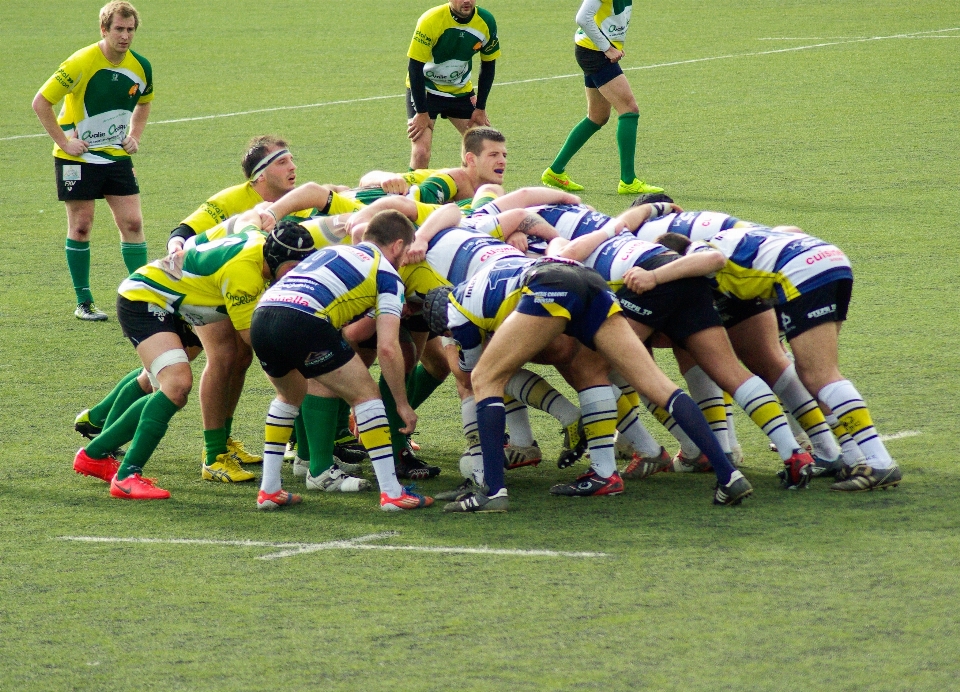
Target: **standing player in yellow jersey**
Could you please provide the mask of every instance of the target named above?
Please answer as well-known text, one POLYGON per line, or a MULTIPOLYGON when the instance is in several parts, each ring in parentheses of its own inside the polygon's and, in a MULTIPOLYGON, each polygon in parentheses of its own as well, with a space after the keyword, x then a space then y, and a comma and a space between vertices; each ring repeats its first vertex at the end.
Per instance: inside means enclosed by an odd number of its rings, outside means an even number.
POLYGON ((565 172, 567 164, 589 139, 608 122, 612 108, 618 112, 617 134, 620 168, 619 194, 632 194, 662 192, 662 188, 647 184, 635 176, 635 154, 639 109, 629 83, 619 64, 624 55, 624 42, 632 11, 632 0, 584 0, 575 18, 579 28, 575 35, 575 57, 584 74, 588 116, 575 126, 552 164, 542 175, 542 183, 570 191, 584 190, 583 186, 573 182, 565 172))
POLYGON ((427 168, 430 160, 433 131, 438 116, 448 119, 462 135, 473 126, 490 126, 486 113, 486 102, 494 80, 496 59, 501 55, 495 20, 490 12, 476 6, 475 0, 451 0, 447 3, 426 11, 418 21, 408 52, 407 98, 408 136, 412 143, 410 170, 427 168), (480 53, 481 66, 475 94, 471 80, 473 55, 480 53))
POLYGON ((129 272, 147 262, 138 184, 130 156, 138 151, 141 136, 148 119, 153 93, 152 67, 146 59, 129 49, 139 24, 139 15, 131 3, 112 1, 100 10, 100 28, 102 40, 71 55, 42 87, 33 100, 32 106, 45 130, 53 140, 58 197, 66 206, 68 226, 66 245, 67 262, 77 299, 76 318, 87 321, 104 321, 108 316, 95 306, 89 285, 90 263, 90 235, 93 223, 96 199, 106 199, 121 235, 121 254, 129 272), (58 118, 53 108, 62 98, 65 102, 58 118))

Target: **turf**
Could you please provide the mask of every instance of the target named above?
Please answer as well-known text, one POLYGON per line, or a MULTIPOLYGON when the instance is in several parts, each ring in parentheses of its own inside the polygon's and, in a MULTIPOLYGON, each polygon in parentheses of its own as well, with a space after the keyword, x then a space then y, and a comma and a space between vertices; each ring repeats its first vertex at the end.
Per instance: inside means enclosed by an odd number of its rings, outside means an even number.
MULTIPOLYGON (((888 443, 904 471, 903 485, 892 491, 852 495, 828 494, 824 480, 805 492, 781 492, 776 483, 777 458, 743 415, 737 424, 755 497, 738 508, 713 508, 709 477, 663 475, 629 485, 621 497, 579 501, 547 496, 546 488, 573 475, 552 466, 561 441, 555 422, 533 416, 546 461, 510 474, 511 512, 501 516, 446 516, 436 509, 394 516, 380 512, 373 496, 311 495, 295 510, 265 515, 254 510, 255 487, 201 483, 197 464, 202 442, 196 397, 177 418, 146 470, 174 494, 168 503, 123 503, 109 498, 105 484, 73 475, 69 462, 82 440, 70 429, 74 414, 96 402, 137 360, 116 324, 79 324, 63 259, 64 210, 55 198, 48 138, 17 137, 42 132, 28 104, 38 88, 67 54, 96 40, 96 2, 60 3, 6 2, 0 40, 19 54, 0 65, 0 213, 2 294, 0 325, 0 689, 19 689, 384 689, 940 690, 954 688, 960 656, 957 434, 958 290, 955 243, 960 171, 959 8, 944 2, 675 2, 661 8, 637 6, 623 63, 641 106, 638 175, 663 186, 687 209, 715 209, 758 222, 795 224, 845 249, 854 263, 857 284, 841 347, 841 367, 865 395, 881 433, 918 432, 888 443), (318 544, 388 533, 366 545, 604 553, 601 558, 332 548, 261 561, 282 548, 188 543, 94 543, 63 540, 77 536, 318 544)), ((405 170, 408 154, 401 94, 406 49, 421 3, 239 1, 227 6, 157 0, 140 5, 145 21, 133 47, 154 63, 157 96, 137 163, 151 257, 162 254, 166 233, 211 193, 240 181, 239 156, 250 136, 271 131, 290 139, 302 181, 353 183, 370 168, 405 170), (168 121, 309 104, 325 105, 176 122, 168 121)), ((491 2, 504 48, 488 113, 509 139, 508 187, 534 184, 585 109, 571 44, 577 2, 491 2)), ((440 478, 421 484, 428 494, 455 485, 461 442, 453 388, 447 383, 421 409, 423 458, 444 468, 440 478)), ((612 122, 569 165, 570 176, 587 186, 585 201, 616 214, 630 201, 616 196, 615 128, 612 122)), ((94 233, 92 290, 107 310, 124 270, 107 208, 100 204, 94 233)), ((235 423, 240 436, 256 449, 271 389, 253 369, 235 423)), ((455 165, 459 149, 452 126, 439 123, 433 161, 455 165)), ((300 487, 285 469, 286 487, 300 487)))

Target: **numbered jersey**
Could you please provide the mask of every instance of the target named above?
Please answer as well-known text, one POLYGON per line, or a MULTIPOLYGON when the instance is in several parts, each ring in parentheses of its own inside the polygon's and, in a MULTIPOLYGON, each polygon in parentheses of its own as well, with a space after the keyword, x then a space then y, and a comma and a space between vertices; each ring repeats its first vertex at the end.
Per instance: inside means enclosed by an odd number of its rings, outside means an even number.
POLYGON ((394 315, 400 318, 404 301, 404 286, 396 270, 383 256, 377 247, 367 242, 356 246, 338 245, 319 250, 308 257, 267 291, 260 303, 265 306, 281 306, 299 310, 326 320, 338 329, 373 308, 376 315, 394 315))
POLYGON ((504 257, 525 257, 522 252, 494 237, 475 231, 457 227, 440 231, 429 242, 425 261, 405 266, 400 269, 400 274, 406 288, 408 299, 422 301, 429 290, 442 286, 456 285, 467 281, 489 263, 504 257))
POLYGON ((251 226, 246 231, 179 251, 138 269, 120 284, 118 291, 127 300, 146 302, 157 306, 167 312, 176 313, 192 325, 206 325, 229 318, 238 331, 249 328, 255 306, 267 286, 262 274, 264 235, 251 226))
POLYGON ((651 242, 655 242, 662 235, 669 232, 676 233, 687 237, 694 241, 709 241, 716 233, 732 228, 750 228, 767 229, 767 227, 741 220, 723 213, 707 211, 691 211, 679 213, 672 213, 651 221, 646 222, 634 233, 637 238, 651 242))
POLYGON ((723 293, 744 300, 759 298, 780 303, 787 302, 826 284, 843 279, 853 280, 852 269, 848 258, 840 249, 817 238, 805 234, 781 232, 755 228, 743 229, 734 228, 716 233, 706 246, 721 251, 727 258, 726 265, 714 275, 717 287, 723 293))
POLYGON ((628 233, 623 233, 602 243, 591 255, 584 260, 583 264, 597 271, 604 279, 613 291, 619 290, 624 285, 623 276, 631 268, 639 265, 648 259, 671 251, 661 245, 638 239, 628 233))

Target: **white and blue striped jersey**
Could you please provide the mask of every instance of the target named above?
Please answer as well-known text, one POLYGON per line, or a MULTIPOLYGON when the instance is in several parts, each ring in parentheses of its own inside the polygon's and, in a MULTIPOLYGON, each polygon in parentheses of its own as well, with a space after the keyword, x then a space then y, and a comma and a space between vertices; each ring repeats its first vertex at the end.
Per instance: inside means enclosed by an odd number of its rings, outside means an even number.
POLYGON ((720 212, 702 211, 690 211, 679 213, 672 213, 644 223, 634 232, 637 238, 655 243, 657 238, 666 233, 671 232, 686 236, 694 241, 708 241, 718 232, 732 228, 769 228, 748 221, 744 221, 720 212))
POLYGON ((310 255, 266 292, 258 305, 290 307, 327 320, 338 329, 374 307, 376 315, 394 315, 400 318, 404 301, 404 287, 398 272, 383 256, 377 247, 370 243, 362 243, 356 246, 340 245, 323 248, 310 255))
POLYGON ((600 244, 593 253, 583 261, 584 265, 597 271, 615 293, 622 287, 624 274, 631 268, 640 264, 649 258, 670 252, 668 248, 658 244, 641 240, 628 233, 622 233, 600 244))
POLYGON ((703 247, 719 250, 727 257, 727 263, 714 276, 718 289, 723 293, 743 300, 762 299, 784 303, 832 282, 853 277, 850 261, 842 250, 819 239, 805 234, 775 231, 755 228, 733 228, 716 233, 703 247))

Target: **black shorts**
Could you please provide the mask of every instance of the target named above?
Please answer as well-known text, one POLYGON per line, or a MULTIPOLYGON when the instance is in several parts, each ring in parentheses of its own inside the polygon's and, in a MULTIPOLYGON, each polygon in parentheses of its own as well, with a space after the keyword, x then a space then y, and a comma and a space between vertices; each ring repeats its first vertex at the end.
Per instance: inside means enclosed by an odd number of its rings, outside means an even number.
POLYGON ((776 307, 781 328, 788 341, 820 324, 827 322, 842 322, 846 319, 852 292, 853 281, 849 279, 841 279, 827 284, 776 307))
POLYGON ((202 346, 191 326, 178 316, 168 312, 156 305, 141 301, 132 301, 122 296, 118 296, 116 305, 118 318, 123 334, 136 347, 148 338, 159 333, 167 332, 176 334, 185 348, 202 346))
MULTIPOLYGON (((714 305, 713 294, 709 281, 701 276, 667 282, 639 295, 624 286, 616 294, 626 317, 665 334, 677 345, 683 346, 689 336, 709 328, 721 326, 721 320, 714 305)), ((641 268, 650 271, 679 259, 679 255, 671 253, 654 256, 639 264, 641 268)))
MULTIPOLYGON (((468 120, 472 117, 475 107, 472 99, 474 95, 473 92, 467 95, 443 97, 427 92, 427 108, 431 120, 436 120, 438 116, 445 119, 451 118, 468 120)), ((406 107, 408 119, 412 119, 417 113, 409 87, 406 91, 406 107)))
POLYGON ((564 317, 567 321, 564 333, 575 338, 588 347, 594 348, 594 337, 599 328, 609 317, 622 311, 615 296, 598 272, 584 267, 546 260, 534 265, 525 275, 521 297, 515 310, 520 313, 540 317, 564 317))
POLYGON ((584 74, 585 87, 597 89, 621 75, 623 71, 619 64, 613 62, 602 52, 575 45, 575 58, 584 74))
POLYGON ((763 299, 744 300, 722 294, 714 290, 713 295, 716 309, 720 316, 724 328, 729 329, 754 316, 773 309, 772 305, 763 299))
POLYGON ((58 197, 58 201, 73 201, 103 199, 105 195, 116 196, 128 196, 140 193, 131 158, 108 164, 94 164, 63 159, 54 157, 58 197))
POLYGON ((270 376, 276 378, 283 377, 293 370, 298 370, 305 378, 313 378, 336 370, 350 361, 356 354, 338 330, 325 320, 296 309, 279 306, 262 306, 254 311, 250 332, 252 347, 264 371, 270 376))

